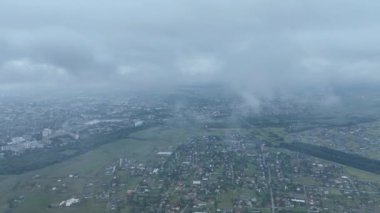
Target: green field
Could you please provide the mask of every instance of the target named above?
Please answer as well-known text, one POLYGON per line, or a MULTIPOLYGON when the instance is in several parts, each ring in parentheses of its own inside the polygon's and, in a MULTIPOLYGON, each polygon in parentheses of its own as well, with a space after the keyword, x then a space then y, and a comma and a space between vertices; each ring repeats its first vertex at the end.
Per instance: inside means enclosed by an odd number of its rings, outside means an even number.
POLYGON ((371 182, 380 183, 380 175, 375 174, 371 173, 361 170, 346 166, 345 165, 344 170, 347 174, 352 176, 360 180, 363 180, 371 182))

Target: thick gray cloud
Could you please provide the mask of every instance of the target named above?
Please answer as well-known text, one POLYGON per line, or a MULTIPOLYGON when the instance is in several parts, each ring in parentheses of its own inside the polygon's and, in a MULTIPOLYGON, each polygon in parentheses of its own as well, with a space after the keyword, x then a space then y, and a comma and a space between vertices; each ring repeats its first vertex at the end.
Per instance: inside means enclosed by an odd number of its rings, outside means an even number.
POLYGON ((373 0, 364 1, 346 0, 326 1, 328 0, 310 1, 288 0, 284 1, 264 0, 129 0, 115 0, 111 1, 95 0, 30 0, 26 1, 2 0, 0 4, 0 84, 5 87, 17 85, 27 85, 31 86, 46 85, 57 86, 114 85, 138 87, 165 87, 172 85, 195 83, 222 83, 243 92, 269 95, 274 91, 304 87, 327 87, 337 84, 376 83, 380 82, 380 17, 380 2, 373 0))

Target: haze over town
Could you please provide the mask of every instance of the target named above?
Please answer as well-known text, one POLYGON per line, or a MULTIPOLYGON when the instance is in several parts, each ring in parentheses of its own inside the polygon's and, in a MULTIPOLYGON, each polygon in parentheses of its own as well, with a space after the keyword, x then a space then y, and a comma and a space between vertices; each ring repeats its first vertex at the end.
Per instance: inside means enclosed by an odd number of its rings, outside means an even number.
POLYGON ((297 212, 318 213, 333 213, 380 212, 380 36, 380 2, 373 0, 364 1, 344 0, 326 1, 266 0, 55 0, 0 0, 0 213, 15 213, 45 212, 50 213, 72 212, 111 213, 244 213, 248 212, 277 213, 297 212))

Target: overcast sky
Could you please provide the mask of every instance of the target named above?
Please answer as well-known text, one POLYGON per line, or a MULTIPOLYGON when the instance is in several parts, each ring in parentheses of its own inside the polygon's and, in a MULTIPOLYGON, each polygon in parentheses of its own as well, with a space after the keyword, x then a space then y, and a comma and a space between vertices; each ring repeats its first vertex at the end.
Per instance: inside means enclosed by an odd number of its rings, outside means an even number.
POLYGON ((376 0, 275 0, 109 0, 105 1, 97 0, 0 0, 0 86, 9 88, 26 87, 33 88, 43 85, 64 88, 92 85, 112 86, 117 85, 156 88, 180 84, 201 83, 222 83, 231 87, 264 94, 287 88, 318 87, 328 87, 336 84, 373 83, 380 83, 380 1, 376 0))

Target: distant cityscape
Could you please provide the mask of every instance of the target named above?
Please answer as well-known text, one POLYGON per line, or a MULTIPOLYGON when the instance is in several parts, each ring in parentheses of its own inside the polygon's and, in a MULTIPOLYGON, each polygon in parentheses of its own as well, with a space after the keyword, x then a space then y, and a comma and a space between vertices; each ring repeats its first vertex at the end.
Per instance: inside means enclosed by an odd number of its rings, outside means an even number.
POLYGON ((1 102, 0 155, 0 186, 9 190, 5 199, 0 199, 3 212, 17 212, 29 207, 37 211, 59 212, 65 210, 76 212, 92 211, 107 212, 268 212, 380 212, 380 195, 379 142, 380 122, 374 118, 347 118, 340 120, 339 114, 335 115, 338 121, 326 119, 326 115, 312 104, 302 105, 295 102, 279 100, 264 102, 259 112, 246 110, 239 100, 226 96, 218 96, 211 98, 206 93, 197 97, 189 96, 185 99, 174 96, 154 96, 121 98, 109 100, 97 98, 80 98, 60 102, 50 100, 38 101, 1 102), (37 197, 40 201, 29 202, 37 197), (326 152, 334 153, 332 158, 326 152))

